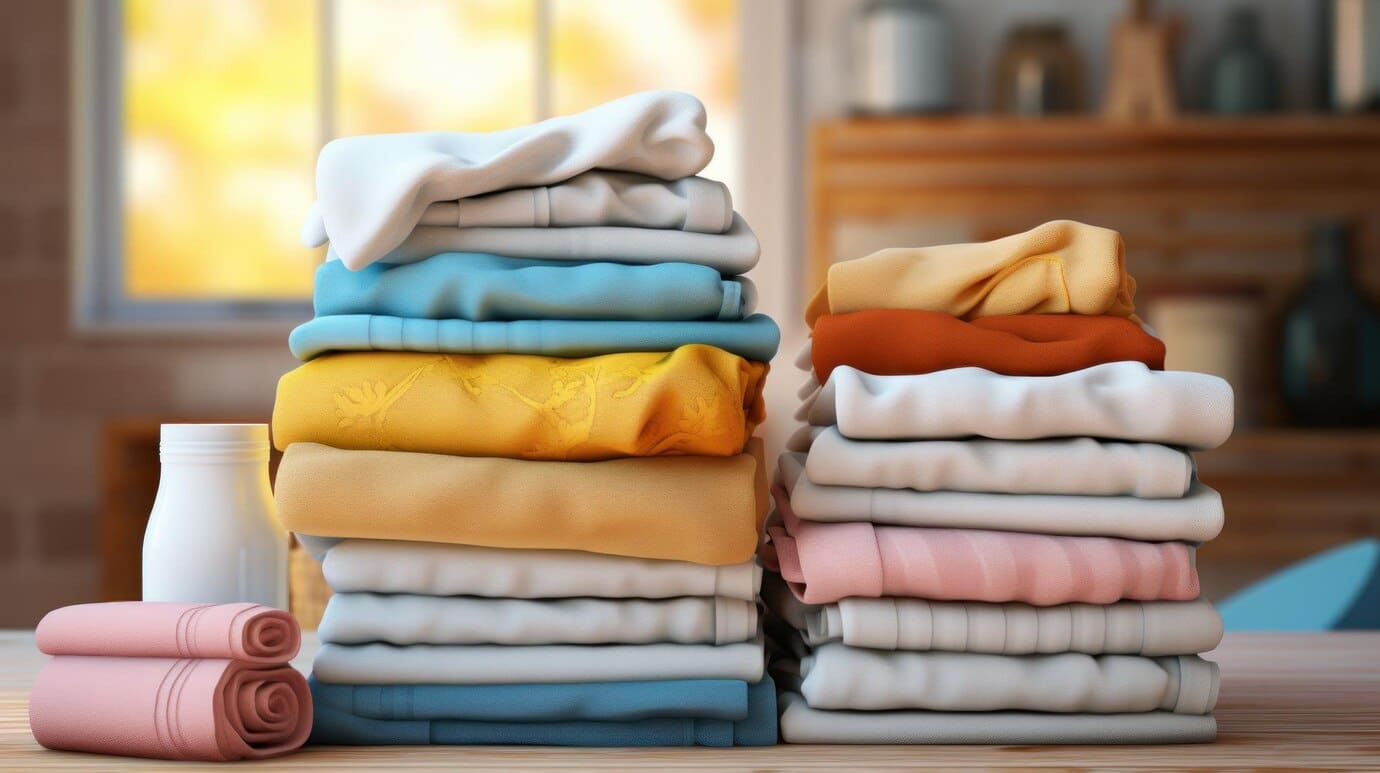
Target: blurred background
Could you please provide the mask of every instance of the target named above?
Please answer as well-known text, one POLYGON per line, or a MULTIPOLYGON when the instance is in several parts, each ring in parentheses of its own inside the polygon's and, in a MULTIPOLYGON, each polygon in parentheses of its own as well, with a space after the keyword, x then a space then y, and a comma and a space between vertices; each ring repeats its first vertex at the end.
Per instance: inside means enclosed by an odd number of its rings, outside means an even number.
POLYGON ((1200 475, 1226 498, 1227 531, 1203 550, 1204 590, 1219 597, 1302 556, 1380 532, 1380 331, 1374 300, 1380 287, 1380 114, 1380 3, 1376 0, 1264 0, 1204 3, 1085 0, 0 0, 0 584, 0 627, 30 626, 49 608, 80 601, 138 597, 140 538, 158 479, 157 424, 177 420, 268 420, 277 377, 293 366, 285 334, 308 316, 312 271, 324 253, 299 246, 317 149, 333 136, 375 132, 494 129, 567 113, 643 88, 681 88, 704 100, 718 152, 706 175, 727 181, 764 247, 754 279, 786 335, 770 387, 771 440, 788 435, 800 374, 789 365, 804 335, 800 309, 831 263, 887 246, 989 239, 1064 216, 1122 230, 1143 316, 1167 341, 1170 367, 1219 373, 1237 387, 1239 431, 1224 448, 1200 455, 1200 475))

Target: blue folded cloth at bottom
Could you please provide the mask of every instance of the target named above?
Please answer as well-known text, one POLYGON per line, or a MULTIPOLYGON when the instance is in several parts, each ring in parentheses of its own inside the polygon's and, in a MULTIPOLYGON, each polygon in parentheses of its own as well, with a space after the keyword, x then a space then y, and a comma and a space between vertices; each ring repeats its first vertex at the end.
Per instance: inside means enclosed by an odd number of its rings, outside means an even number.
POLYGON ((661 352, 696 343, 717 347, 754 361, 769 362, 777 351, 781 331, 769 317, 757 313, 741 321, 613 321, 533 320, 476 322, 460 319, 433 319, 367 315, 319 316, 295 328, 289 336, 289 348, 299 360, 306 361, 329 351, 377 350, 477 354, 513 353, 565 357, 585 357, 622 352, 661 352))
POLYGON ((308 743, 319 745, 527 745, 635 747, 660 746, 751 746, 774 745, 777 741, 776 691, 771 678, 747 686, 747 715, 740 720, 681 717, 660 717, 626 721, 607 721, 570 718, 562 721, 491 721, 445 719, 423 720, 389 720, 366 717, 338 708, 321 684, 313 682, 313 696, 326 696, 314 706, 313 729, 308 743))
POLYGON ((319 682, 314 676, 308 678, 315 705, 371 719, 390 720, 466 720, 500 722, 544 722, 574 720, 623 721, 673 717, 705 719, 742 720, 748 716, 748 682, 722 679, 575 683, 364 685, 319 682))

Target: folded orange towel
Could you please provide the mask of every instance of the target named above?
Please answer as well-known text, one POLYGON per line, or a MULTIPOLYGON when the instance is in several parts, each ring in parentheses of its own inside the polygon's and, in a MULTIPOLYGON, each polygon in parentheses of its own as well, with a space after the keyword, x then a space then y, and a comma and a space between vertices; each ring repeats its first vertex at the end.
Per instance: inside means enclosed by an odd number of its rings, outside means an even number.
POLYGON ((818 381, 826 382, 835 367, 846 364, 868 373, 884 375, 919 374, 959 367, 978 367, 1005 375, 1022 376, 1056 375, 1114 361, 1139 361, 1153 369, 1163 369, 1165 345, 1134 322, 1119 317, 1052 314, 1035 314, 985 317, 968 322, 944 313, 918 310, 875 309, 843 314, 823 315, 816 321, 811 344, 811 358, 818 381))
POLYGON ((907 308, 942 312, 966 319, 1028 313, 1068 313, 1130 317, 1134 312, 1135 281, 1125 271, 1122 239, 1117 231, 1066 220, 1048 222, 1022 233, 987 242, 885 249, 859 259, 831 265, 826 283, 807 306, 806 320, 811 326, 825 313, 846 313, 872 308, 907 308))

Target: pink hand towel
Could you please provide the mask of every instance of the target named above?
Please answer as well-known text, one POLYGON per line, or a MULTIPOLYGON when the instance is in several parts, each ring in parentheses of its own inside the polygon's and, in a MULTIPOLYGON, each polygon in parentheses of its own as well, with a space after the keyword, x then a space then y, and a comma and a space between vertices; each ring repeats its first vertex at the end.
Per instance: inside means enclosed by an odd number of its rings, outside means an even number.
POLYGON ((250 663, 283 664, 295 656, 300 646, 300 629, 295 619, 286 611, 249 603, 205 604, 162 602, 110 602, 68 606, 49 612, 36 629, 36 643, 41 652, 52 655, 88 655, 162 658, 209 658, 232 659, 250 663))
POLYGON ((1066 537, 1037 534, 958 529, 875 526, 869 523, 821 523, 800 521, 790 509, 788 493, 778 484, 772 492, 784 525, 768 526, 771 542, 762 549, 765 565, 781 574, 800 601, 813 604, 831 603, 845 597, 912 597, 939 600, 1021 602, 1042 606, 1077 602, 1108 604, 1121 600, 1192 600, 1200 594, 1192 548, 1183 542, 1150 543, 1103 537, 1066 537))
POLYGON ((58 656, 39 673, 31 692, 29 712, 32 733, 38 742, 47 748, 162 759, 221 761, 267 758, 295 750, 306 741, 312 726, 312 701, 305 678, 291 667, 255 665, 224 659, 58 656))

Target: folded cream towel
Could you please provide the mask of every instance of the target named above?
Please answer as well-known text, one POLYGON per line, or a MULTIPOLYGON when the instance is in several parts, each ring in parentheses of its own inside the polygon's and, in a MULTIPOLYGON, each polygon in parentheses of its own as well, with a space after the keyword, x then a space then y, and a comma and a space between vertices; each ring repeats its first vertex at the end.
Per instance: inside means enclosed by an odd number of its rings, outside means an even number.
POLYGON ((322 641, 344 644, 379 642, 394 644, 497 644, 520 645, 561 644, 637 644, 663 642, 690 644, 726 644, 745 641, 756 635, 758 626, 756 605, 749 601, 719 598, 683 598, 663 600, 578 598, 537 600, 423 596, 406 594, 336 593, 330 600, 317 630, 322 641))
POLYGON ((802 744, 978 744, 1022 745, 1043 744, 1153 744, 1208 743, 1216 738, 1216 722, 1212 716, 1176 714, 1162 711, 1121 714, 1062 714, 1010 711, 978 713, 970 712, 905 711, 883 712, 831 711, 814 709, 795 691, 784 690, 778 694, 782 710, 780 729, 783 742, 802 744))
POLYGON ((580 551, 501 549, 437 543, 350 539, 334 544, 325 554, 322 567, 327 582, 335 592, 368 592, 525 599, 587 597, 620 599, 629 598, 717 597, 747 601, 756 599, 763 571, 754 561, 716 566, 697 563, 604 555, 580 551))
POLYGON ((1216 537, 1223 527, 1224 511, 1219 493, 1196 480, 1183 498, 1148 499, 1131 496, 1090 496, 1075 494, 1020 494, 873 488, 815 484, 805 473, 806 456, 787 452, 779 458, 779 475, 789 494, 795 515, 806 521, 859 522, 912 526, 990 529, 1081 536, 1106 536, 1140 540, 1205 542, 1216 537))
POLYGON ((919 375, 881 376, 866 374, 846 365, 836 369, 822 389, 803 404, 797 416, 813 425, 837 425, 842 435, 854 439, 910 439, 980 437, 1017 440, 1079 436, 1161 443, 1204 449, 1216 447, 1229 437, 1233 423, 1233 394, 1230 384, 1214 375, 1181 371, 1154 371, 1137 362, 1114 362, 1050 377, 1003 376, 977 368, 960 368, 919 375))
POLYGON ((323 230, 348 266, 357 269, 373 262, 400 244, 433 203, 454 201, 506 189, 546 185, 563 181, 593 169, 629 171, 668 180, 692 176, 704 168, 712 156, 713 146, 705 131, 706 115, 702 104, 693 96, 679 92, 653 91, 633 94, 574 115, 557 117, 532 125, 485 133, 439 132, 355 136, 336 139, 323 148, 318 159, 316 181, 318 199, 303 228, 304 243, 316 244, 323 230))
POLYGON ((719 646, 702 644, 580 645, 511 646, 495 645, 413 645, 401 647, 385 644, 350 645, 324 644, 313 665, 313 675, 322 682, 357 684, 489 684, 698 679, 729 679, 757 683, 764 674, 764 644, 760 636, 752 641, 719 646))
POLYGON ((955 652, 880 651, 826 643, 798 662, 784 660, 773 664, 773 673, 783 686, 789 682, 776 674, 798 669, 801 695, 815 709, 881 711, 915 709, 942 711, 978 711, 1021 710, 1066 713, 1112 714, 1157 711, 1199 715, 1210 713, 1217 699, 1219 680, 1217 665, 1192 655, 1151 658, 1123 655, 1096 655, 1069 653, 1016 656, 955 652))
MULTIPOLYGON (((484 227, 464 228, 420 226, 414 229, 393 249, 379 258, 386 263, 409 263, 450 252, 492 253, 511 257, 575 261, 602 261, 631 264, 651 264, 681 262, 708 266, 725 275, 741 274, 753 269, 760 256, 760 245, 754 233, 741 216, 735 214, 728 229, 722 233, 710 234, 647 228, 612 226, 591 226, 560 228, 518 228, 484 227)), ((327 257, 344 259, 344 254, 333 247, 327 257)))
POLYGON ((1094 496, 1127 496, 1147 498, 1179 498, 1187 493, 1195 471, 1192 458, 1180 449, 1158 444, 1101 441, 1091 438, 1068 438, 1022 441, 977 439, 904 441, 859 441, 846 438, 832 425, 802 438, 809 441, 805 467, 807 477, 813 484, 873 488, 1025 494, 1072 494, 1094 496))
POLYGON ((1070 652, 1159 656, 1206 652, 1216 647, 1223 636, 1223 622, 1213 605, 1205 599, 1185 602, 1123 601, 1107 605, 1077 604, 1037 607, 1019 603, 945 602, 911 598, 844 598, 829 604, 811 605, 801 602, 778 575, 772 574, 764 585, 763 597, 769 608, 799 632, 810 647, 838 641, 848 646, 880 650, 949 651, 1013 655, 1070 652))

